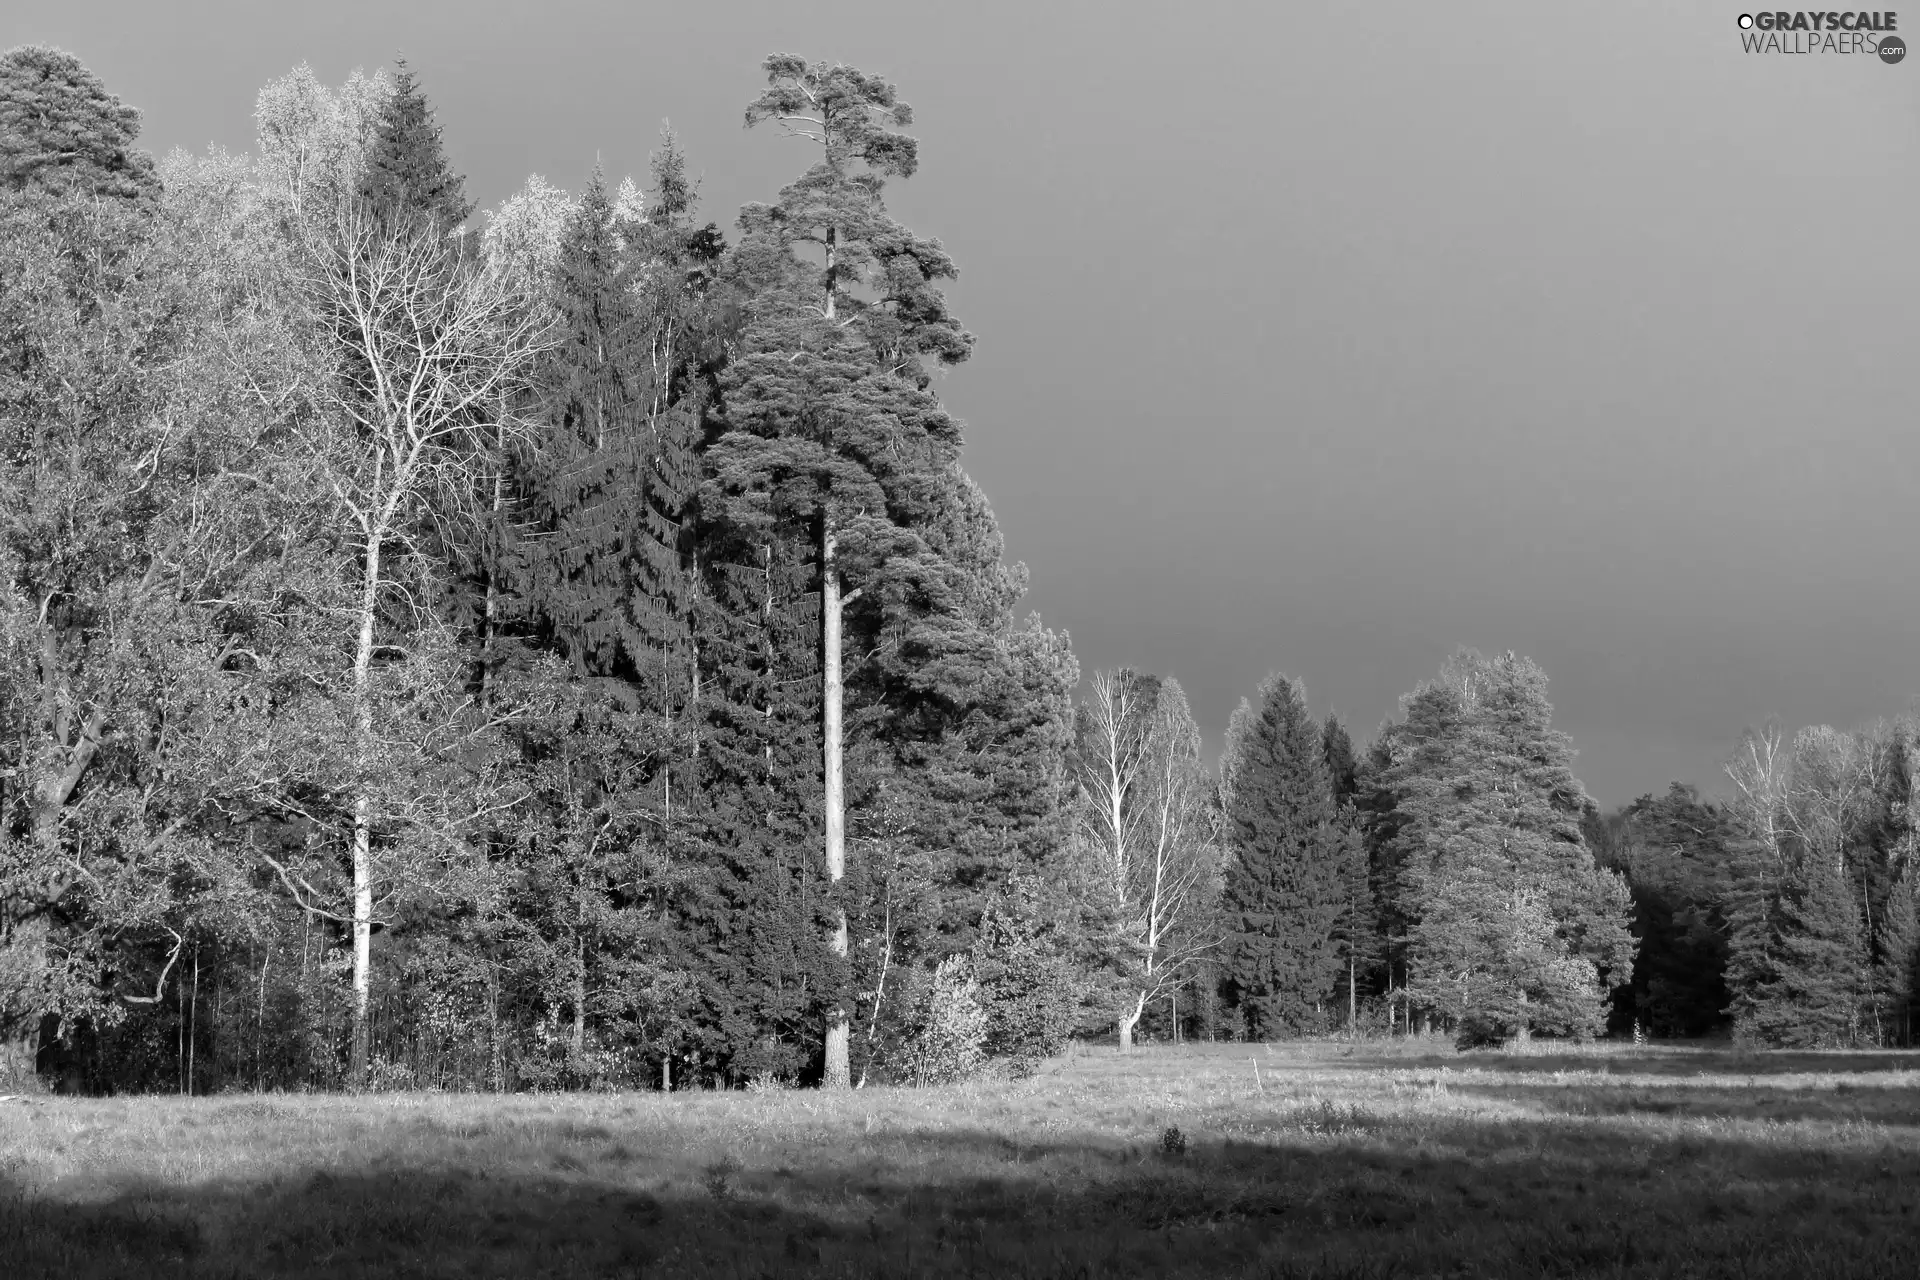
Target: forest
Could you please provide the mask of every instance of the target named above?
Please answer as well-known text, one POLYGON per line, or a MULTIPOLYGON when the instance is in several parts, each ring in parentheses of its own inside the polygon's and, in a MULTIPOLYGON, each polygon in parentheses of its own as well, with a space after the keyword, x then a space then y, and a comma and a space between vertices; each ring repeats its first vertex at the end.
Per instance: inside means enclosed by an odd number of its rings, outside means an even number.
POLYGON ((793 180, 736 213, 704 210, 681 143, 663 130, 643 181, 594 172, 573 192, 535 175, 496 209, 470 202, 421 77, 405 63, 329 86, 303 65, 259 90, 251 152, 145 153, 138 115, 70 53, 30 45, 0 58, 0 716, 0 1091, 98 1094, 435 1090, 493 1092, 938 1084, 1033 1071, 1074 1043, 1432 1038, 1456 1046, 1719 1037, 1752 1049, 1910 1046, 1920 957, 1919 721, 1898 717, 1861 729, 1759 727, 1729 746, 1724 800, 1680 784, 1607 813, 1583 789, 1539 666, 1516 653, 1450 655, 1366 741, 1279 673, 1241 702, 1216 763, 1177 680, 1131 669, 1082 672, 1067 636, 1021 608, 1025 588, 936 385, 975 345, 942 290, 960 269, 940 243, 894 220, 883 197, 921 166, 913 113, 892 82, 846 65, 773 54, 744 123, 788 136, 793 180))

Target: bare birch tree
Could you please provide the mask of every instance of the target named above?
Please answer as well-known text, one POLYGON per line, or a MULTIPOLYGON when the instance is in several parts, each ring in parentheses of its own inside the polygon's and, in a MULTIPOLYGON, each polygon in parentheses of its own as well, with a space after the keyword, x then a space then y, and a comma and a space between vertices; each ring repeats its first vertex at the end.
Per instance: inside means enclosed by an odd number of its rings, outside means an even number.
POLYGON ((1089 849, 1097 852, 1104 915, 1111 921, 1115 963, 1121 973, 1116 1023, 1120 1045, 1127 1048, 1148 1005, 1177 988, 1208 941, 1197 928, 1218 847, 1212 781, 1202 760, 1200 736, 1182 690, 1175 681, 1155 682, 1125 670, 1093 674, 1084 714, 1080 764, 1083 830, 1089 849))
POLYGON ((1740 747, 1723 768, 1738 792, 1734 806, 1748 835, 1761 843, 1775 873, 1782 867, 1783 842, 1787 834, 1785 813, 1790 767, 1783 731, 1777 723, 1770 723, 1761 730, 1747 730, 1740 747))
MULTIPOLYGON (((350 679, 352 787, 351 902, 353 1028, 350 1073, 356 1086, 363 1082, 368 1054, 367 1020, 376 883, 376 829, 392 815, 375 812, 384 752, 376 731, 376 667, 408 662, 407 636, 383 624, 390 615, 423 622, 424 606, 389 562, 417 555, 413 536, 424 520, 456 518, 472 500, 475 459, 513 430, 510 409, 547 337, 549 322, 514 293, 504 273, 455 257, 438 234, 424 226, 383 226, 355 202, 342 203, 329 234, 311 236, 305 248, 303 282, 316 318, 329 324, 343 356, 338 373, 319 384, 319 412, 299 425, 359 559, 353 608, 350 679)), ((290 878, 286 885, 309 911, 318 908, 290 878)), ((450 737, 458 732, 450 720, 440 731, 450 737)))

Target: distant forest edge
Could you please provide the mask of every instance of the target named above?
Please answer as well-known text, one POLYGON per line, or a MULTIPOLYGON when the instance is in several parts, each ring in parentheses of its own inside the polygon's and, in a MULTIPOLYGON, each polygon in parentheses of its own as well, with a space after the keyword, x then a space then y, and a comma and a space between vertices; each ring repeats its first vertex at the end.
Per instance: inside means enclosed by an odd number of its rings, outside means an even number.
POLYGON ((775 54, 745 121, 791 135, 799 177, 723 230, 701 217, 680 145, 663 133, 646 185, 594 176, 577 195, 538 178, 477 218, 418 79, 406 66, 326 87, 303 66, 260 91, 252 154, 138 151, 138 117, 68 53, 30 46, 0 56, 0 557, 4 558, 0 871, 0 1089, 584 1088, 939 1081, 1028 1067, 1075 1036, 1260 1039, 1330 1032, 1442 1034, 1463 1045, 1639 1032, 1791 1046, 1910 1044, 1920 939, 1913 868, 1920 726, 1751 732, 1729 764, 1735 800, 1716 804, 1681 786, 1603 816, 1577 780, 1536 664, 1461 651, 1362 747, 1278 674, 1235 712, 1217 772, 1178 683, 1125 669, 1082 676, 1066 636, 1019 612, 1025 588, 932 382, 974 346, 940 290, 957 265, 886 211, 883 190, 919 167, 911 110, 882 78, 775 54))

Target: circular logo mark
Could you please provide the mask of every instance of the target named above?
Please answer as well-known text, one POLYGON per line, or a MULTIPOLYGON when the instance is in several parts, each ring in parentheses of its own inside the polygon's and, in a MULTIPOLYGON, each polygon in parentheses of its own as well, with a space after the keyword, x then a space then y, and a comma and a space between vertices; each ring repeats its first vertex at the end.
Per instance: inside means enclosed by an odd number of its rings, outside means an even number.
POLYGON ((1743 30, 1751 29, 1754 24, 1754 17, 1750 14, 1741 14, 1738 19, 1738 26, 1743 30))
POLYGON ((1878 42, 1877 49, 1880 58, 1884 63, 1893 64, 1900 62, 1905 56, 1907 51, 1903 40, 1896 36, 1885 36, 1878 42))

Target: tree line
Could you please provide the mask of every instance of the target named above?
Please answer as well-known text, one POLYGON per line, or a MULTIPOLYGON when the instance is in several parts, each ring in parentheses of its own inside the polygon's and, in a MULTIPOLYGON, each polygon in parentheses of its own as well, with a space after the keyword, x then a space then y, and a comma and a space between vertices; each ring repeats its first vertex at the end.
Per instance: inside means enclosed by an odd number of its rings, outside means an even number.
POLYGON ((1656 1035, 1728 1033, 1756 1045, 1803 1048, 1914 1043, 1916 994, 1920 992, 1920 921, 1917 917, 1915 779, 1920 776, 1920 727, 1910 715, 1849 732, 1815 725, 1790 734, 1776 724, 1748 732, 1725 766, 1732 798, 1711 800, 1681 783, 1589 823, 1599 860, 1622 871, 1631 884, 1641 957, 1632 985, 1623 991, 1618 1021, 1635 1020, 1656 1035))
MULTIPOLYGON (((1461 652, 1362 748, 1277 675, 1235 714, 1217 770, 1177 682, 1125 669, 1082 676, 1067 637, 1019 610, 1025 588, 933 382, 974 348, 941 291, 957 264, 886 211, 884 190, 919 167, 912 112, 891 83, 849 67, 774 54, 744 122, 785 131, 809 157, 796 179, 722 229, 703 218, 680 144, 663 133, 645 185, 593 175, 577 195, 534 177, 495 210, 474 209, 418 78, 405 66, 327 87, 303 66, 260 91, 252 152, 142 153, 137 116, 68 53, 27 47, 0 56, 0 551, 7 573, 0 680, 0 1075, 85 1089, 641 1087, 955 1078, 994 1058, 1017 1070, 1081 1034, 1263 1038, 1342 1028, 1445 1032, 1468 1042, 1597 1034, 1629 1007, 1662 1029, 1678 972, 1719 962, 1742 1026, 1778 1039, 1795 974, 1857 900, 1847 1036, 1907 1034, 1875 959, 1912 951, 1912 889, 1903 874, 1855 875, 1859 804, 1827 822, 1794 790, 1720 814, 1746 870, 1714 906, 1649 845, 1653 805, 1603 820, 1580 786, 1532 662, 1461 652)), ((1911 848, 1903 817, 1884 816, 1876 857, 1911 848)))

